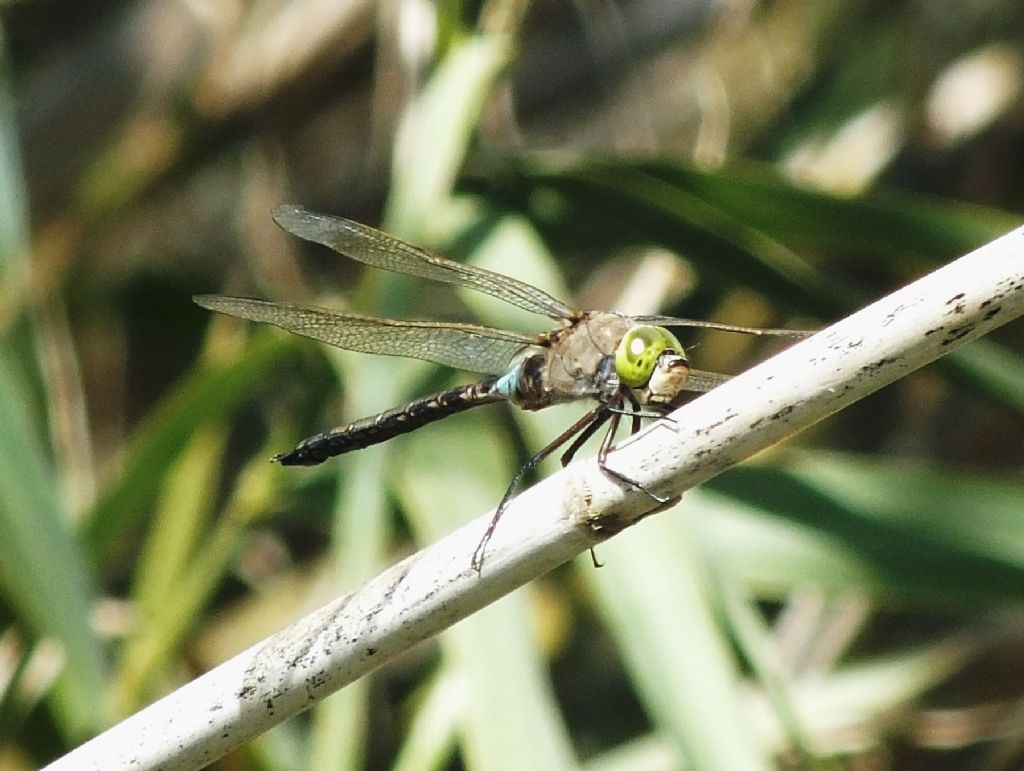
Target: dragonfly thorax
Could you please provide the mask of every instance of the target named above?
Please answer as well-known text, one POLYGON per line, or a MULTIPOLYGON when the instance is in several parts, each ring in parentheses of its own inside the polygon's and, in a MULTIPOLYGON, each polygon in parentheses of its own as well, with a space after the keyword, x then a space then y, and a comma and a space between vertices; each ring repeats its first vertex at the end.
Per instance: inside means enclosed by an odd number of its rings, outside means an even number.
POLYGON ((589 397, 608 404, 618 400, 623 388, 632 391, 640 403, 661 406, 670 405, 685 388, 690 371, 682 346, 673 334, 663 327, 632 322, 628 317, 617 314, 592 312, 584 322, 552 333, 546 345, 531 346, 524 349, 511 368, 498 382, 497 390, 519 407, 529 410, 541 409, 550 405, 589 397))

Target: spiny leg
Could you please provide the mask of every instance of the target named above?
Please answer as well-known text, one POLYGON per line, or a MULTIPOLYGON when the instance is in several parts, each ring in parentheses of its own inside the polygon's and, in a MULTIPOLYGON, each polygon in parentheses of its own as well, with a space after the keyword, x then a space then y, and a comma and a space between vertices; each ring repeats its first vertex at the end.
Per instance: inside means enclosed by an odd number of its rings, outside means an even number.
MULTIPOLYGON (((623 394, 615 395, 615 401, 606 403, 606 414, 594 420, 563 454, 560 463, 564 467, 570 463, 575 454, 585 442, 591 438, 604 423, 615 414, 616 422, 609 432, 613 437, 618 425, 618 416, 628 416, 632 418, 631 435, 638 433, 642 427, 641 418, 672 420, 663 413, 642 409, 638 400, 631 390, 626 390, 623 394), (623 396, 629 403, 629 409, 624 408, 621 403, 623 396)), ((611 440, 606 437, 606 442, 610 448, 611 440)), ((634 487, 643 488, 630 481, 634 487)))
POLYGON ((631 435, 638 433, 642 426, 641 419, 645 418, 675 422, 663 412, 659 411, 642 409, 639 402, 633 393, 627 392, 625 397, 629 402, 629 407, 628 409, 620 405, 608 405, 609 412, 632 417, 631 435))
POLYGON ((602 424, 607 418, 601 415, 607 410, 607 405, 600 404, 581 418, 555 439, 530 458, 516 473, 494 513, 488 526, 471 559, 471 565, 479 574, 482 568, 484 552, 489 541, 493 535, 498 523, 514 492, 528 471, 536 467, 562 445, 596 421, 602 424))
MULTIPOLYGON (((661 505, 673 499, 653 492, 640 483, 613 469, 607 465, 607 458, 622 415, 629 415, 632 419, 631 434, 639 431, 641 417, 659 418, 663 415, 643 411, 633 394, 627 392, 626 397, 630 403, 630 410, 623 409, 620 396, 618 403, 603 403, 594 408, 528 460, 518 471, 508 487, 472 556, 471 565, 478 573, 482 570, 484 552, 513 494, 527 473, 542 462, 561 446, 578 434, 559 461, 564 468, 569 464, 578 450, 608 421, 612 423, 601 444, 598 455, 598 465, 604 473, 646 494, 661 505)), ((591 557, 595 567, 601 566, 592 548, 591 557)))
POLYGON ((637 433, 640 428, 640 419, 644 417, 663 418, 661 414, 643 410, 635 396, 630 390, 615 396, 613 401, 604 404, 604 414, 597 414, 599 410, 591 411, 594 419, 563 454, 561 461, 563 467, 567 466, 581 446, 598 431, 601 426, 610 419, 611 424, 601 444, 598 455, 598 463, 601 470, 610 476, 646 494, 658 503, 666 503, 670 498, 654 493, 638 482, 607 466, 607 459, 622 416, 630 416, 632 420, 631 434, 637 433), (622 404, 623 397, 629 401, 630 410, 625 409, 622 404))
POLYGON ((638 433, 641 427, 641 418, 644 416, 639 402, 631 390, 627 390, 625 394, 632 412, 632 416, 631 435, 638 433))
MULTIPOLYGON (((641 427, 641 417, 661 417, 658 413, 644 412, 634 394, 630 391, 625 391, 624 396, 629 402, 629 410, 625 409, 621 403, 622 394, 619 395, 618 403, 609 403, 605 414, 600 421, 596 421, 589 426, 586 431, 577 438, 561 459, 563 467, 568 464, 577 450, 588 439, 609 419, 614 418, 614 421, 602 443, 606 455, 616 432, 621 416, 626 415, 632 417, 631 434, 637 434, 641 427)), ((647 490, 633 480, 627 478, 611 469, 604 463, 599 453, 599 467, 606 473, 634 487, 650 494, 647 490)), ((594 568, 599 568, 604 565, 598 559, 592 546, 589 550, 594 568)))
POLYGON ((611 417, 613 413, 611 408, 605 405, 606 409, 600 414, 595 415, 591 423, 576 438, 563 454, 559 460, 563 468, 567 466, 572 460, 577 452, 611 417))
MULTIPOLYGON (((563 454, 560 461, 563 468, 569 464, 577 452, 600 428, 606 422, 612 417, 613 409, 610 405, 606 405, 606 408, 603 413, 595 417, 593 421, 589 424, 583 432, 579 434, 569 447, 563 454)), ((596 556, 595 550, 592 546, 589 550, 591 557, 593 566, 600 569, 603 565, 596 556)))
POLYGON ((644 493, 660 504, 666 504, 672 497, 660 495, 652 491, 639 482, 630 478, 624 474, 613 469, 607 465, 607 459, 616 432, 623 413, 616 411, 611 413, 611 423, 598 451, 598 464, 602 471, 612 477, 644 493))
MULTIPOLYGON (((602 443, 605 458, 610 447, 622 415, 629 415, 632 419, 631 434, 637 433, 641 427, 640 422, 641 417, 661 417, 659 413, 644 412, 634 395, 627 391, 624 396, 630 402, 630 410, 624 409, 620 403, 608 403, 603 414, 597 416, 573 442, 561 457, 561 463, 564 468, 569 464, 577 451, 610 419, 614 421, 602 443)), ((660 503, 667 502, 667 498, 663 500, 635 481, 609 468, 599 453, 599 467, 611 476, 644 492, 660 503)), ((602 566, 592 547, 590 553, 594 567, 598 568, 602 566)))

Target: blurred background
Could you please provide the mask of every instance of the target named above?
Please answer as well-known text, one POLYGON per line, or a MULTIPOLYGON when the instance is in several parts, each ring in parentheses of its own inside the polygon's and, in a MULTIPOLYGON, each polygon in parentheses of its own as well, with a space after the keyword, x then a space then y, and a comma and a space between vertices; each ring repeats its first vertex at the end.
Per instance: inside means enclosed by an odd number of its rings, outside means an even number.
MULTIPOLYGON (((1020 224, 1024 190, 1024 5, 1007 0, 882 3, 869 0, 650 0, 561 3, 296 0, 233 2, 23 0, 0 5, 0 768, 33 769, 496 504, 519 464, 582 413, 580 406, 524 415, 496 405, 308 470, 267 463, 303 437, 471 377, 403 359, 353 355, 196 308, 192 293, 223 292, 406 318, 467 319, 538 332, 551 324, 442 288, 375 272, 280 232, 268 215, 276 203, 295 203, 380 226, 404 239, 523 278, 583 307, 666 313, 757 326, 820 327, 1020 224)), ((1016 322, 692 492, 676 507, 599 547, 600 570, 584 555, 217 763, 223 769, 994 769, 1024 768, 1024 327, 1016 322)), ((685 332, 682 338, 698 368, 736 373, 778 348, 734 335, 685 332)))

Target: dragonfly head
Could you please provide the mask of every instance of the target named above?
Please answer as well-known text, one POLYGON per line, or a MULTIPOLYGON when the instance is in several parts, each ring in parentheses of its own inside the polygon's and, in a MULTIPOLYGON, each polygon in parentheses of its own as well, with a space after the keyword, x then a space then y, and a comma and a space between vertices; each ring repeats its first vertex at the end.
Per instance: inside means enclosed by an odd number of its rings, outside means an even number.
POLYGON ((644 390, 646 398, 644 402, 654 404, 670 404, 682 390, 689 373, 689 366, 682 346, 674 335, 664 327, 649 325, 635 325, 624 335, 617 348, 615 355, 615 369, 621 383, 631 388, 644 390))
POLYGON ((646 404, 669 406, 675 406, 677 397, 684 391, 690 375, 690 366, 685 356, 667 350, 658 357, 655 369, 648 383, 641 401, 646 404))

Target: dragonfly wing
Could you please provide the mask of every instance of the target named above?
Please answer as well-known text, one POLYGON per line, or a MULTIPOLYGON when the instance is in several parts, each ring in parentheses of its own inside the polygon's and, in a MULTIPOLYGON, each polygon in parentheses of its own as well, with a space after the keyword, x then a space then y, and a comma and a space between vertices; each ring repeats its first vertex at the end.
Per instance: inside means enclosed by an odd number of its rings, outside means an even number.
POLYGON ((799 338, 804 338, 813 335, 815 331, 749 327, 727 324, 716 322, 658 315, 640 315, 630 317, 636 322, 667 327, 680 327, 703 328, 762 336, 777 336, 799 338))
POLYGON ((691 369, 682 390, 694 392, 707 392, 721 385, 732 378, 731 376, 717 373, 699 370, 695 369, 691 369))
POLYGON ((293 333, 321 341, 343 349, 366 353, 419 358, 457 369, 496 375, 506 374, 512 360, 524 347, 537 344, 539 340, 534 336, 474 325, 433 322, 401 321, 376 318, 312 307, 273 303, 261 300, 215 295, 198 295, 192 299, 202 307, 248 320, 272 324, 293 333))
POLYGON ((462 286, 486 293, 529 311, 557 319, 574 318, 579 312, 545 292, 522 281, 478 267, 448 260, 362 224, 342 218, 310 212, 298 206, 285 205, 276 207, 272 216, 282 228, 303 239, 321 244, 367 265, 413 276, 462 286))

